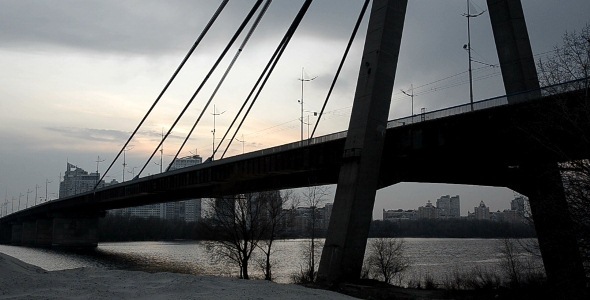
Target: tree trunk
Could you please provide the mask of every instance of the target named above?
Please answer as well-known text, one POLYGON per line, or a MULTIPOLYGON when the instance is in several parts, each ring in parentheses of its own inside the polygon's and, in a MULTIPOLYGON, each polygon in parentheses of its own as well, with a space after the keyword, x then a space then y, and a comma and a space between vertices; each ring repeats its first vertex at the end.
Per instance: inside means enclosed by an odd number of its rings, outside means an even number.
POLYGON ((248 270, 248 258, 244 258, 243 260, 242 258, 242 278, 245 279, 249 279, 248 270))

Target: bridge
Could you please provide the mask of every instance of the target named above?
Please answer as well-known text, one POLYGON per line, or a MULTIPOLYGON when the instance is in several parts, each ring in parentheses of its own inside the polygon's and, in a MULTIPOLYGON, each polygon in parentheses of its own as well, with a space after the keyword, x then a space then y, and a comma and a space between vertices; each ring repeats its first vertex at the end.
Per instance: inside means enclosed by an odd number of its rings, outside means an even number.
POLYGON ((386 121, 394 78, 407 0, 377 0, 373 4, 349 130, 210 162, 195 166, 144 177, 93 191, 44 203, 0 218, 0 240, 17 244, 43 246, 70 246, 97 245, 97 221, 106 210, 195 198, 216 197, 258 191, 330 184, 337 184, 336 197, 319 271, 320 281, 331 283, 355 279, 360 273, 376 190, 404 181, 450 183, 509 187, 529 197, 548 278, 557 286, 573 291, 580 290, 584 276, 574 234, 568 230, 572 228, 556 163, 588 158, 588 147, 579 143, 580 133, 590 132, 590 124, 584 121, 587 116, 587 90, 580 89, 580 82, 587 82, 587 78, 550 87, 539 88, 520 2, 507 0, 487 0, 507 95, 500 97, 390 121, 386 121))

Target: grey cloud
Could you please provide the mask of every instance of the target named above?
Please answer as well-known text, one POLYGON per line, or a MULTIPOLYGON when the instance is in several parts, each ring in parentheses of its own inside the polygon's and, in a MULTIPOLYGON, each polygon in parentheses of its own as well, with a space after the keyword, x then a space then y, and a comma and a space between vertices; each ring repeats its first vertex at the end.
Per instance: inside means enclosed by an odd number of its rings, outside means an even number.
MULTIPOLYGON (((5 0, 0 3, 0 33, 1 47, 32 49, 62 47, 98 52, 110 52, 152 55, 177 51, 185 52, 219 5, 219 1, 210 0, 204 1, 177 0, 171 1, 115 1, 111 0, 93 1, 64 0, 58 1, 27 0, 5 0)), ((359 1, 348 0, 340 2, 337 7, 333 7, 333 1, 316 1, 305 20, 299 34, 326 35, 337 38, 346 36, 340 34, 345 27, 352 28, 352 24, 341 24, 347 20, 354 19, 359 1), (339 22, 325 22, 328 15, 339 15, 339 22)), ((283 33, 302 3, 298 1, 275 0, 256 34, 262 38, 276 38, 283 33), (279 27, 275 24, 282 24, 283 28, 279 27)), ((229 4, 208 38, 217 43, 224 41, 231 35, 254 1, 234 1, 229 4)))
MULTIPOLYGON (((121 144, 129 138, 131 132, 117 130, 101 129, 87 128, 65 127, 47 127, 46 130, 48 130, 59 133, 67 137, 84 140, 99 142, 111 142, 121 144)), ((148 137, 153 141, 161 141, 161 132, 150 130, 140 130, 137 134, 143 137, 148 137)), ((185 139, 183 137, 172 134, 167 139, 185 139)))
POLYGON ((101 129, 81 128, 69 127, 47 127, 46 130, 48 130, 59 133, 67 137, 98 142, 111 142, 120 143, 125 140, 129 137, 130 133, 122 131, 115 130, 101 129))

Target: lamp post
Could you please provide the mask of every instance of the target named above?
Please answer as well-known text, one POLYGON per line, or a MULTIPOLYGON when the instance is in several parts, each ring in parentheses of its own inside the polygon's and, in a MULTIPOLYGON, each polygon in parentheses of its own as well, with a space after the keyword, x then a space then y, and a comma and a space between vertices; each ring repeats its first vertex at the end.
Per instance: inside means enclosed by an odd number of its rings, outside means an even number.
POLYGON ((234 139, 237 141, 242 143, 243 149, 243 155, 245 152, 245 145, 244 147, 245 143, 244 136, 242 133, 242 140, 240 140, 236 138, 234 139))
POLYGON ((129 146, 123 149, 123 163, 122 182, 126 181, 125 180, 125 173, 127 164, 126 163, 126 152, 134 148, 131 146, 129 146))
POLYGON ((411 115, 413 118, 414 114, 414 109, 413 111, 414 105, 414 97, 413 84, 411 84, 410 94, 409 94, 403 90, 400 91, 407 96, 410 96, 411 98, 411 115))
POLYGON ((102 160, 101 161, 100 156, 97 156, 96 165, 97 163, 96 172, 96 179, 97 177, 95 184, 96 187, 98 184, 99 179, 100 181, 99 168, 99 164, 100 162, 104 162, 105 161, 104 159, 102 160))
POLYGON ((304 76, 304 69, 302 66, 301 76, 298 80, 302 81, 301 82, 301 99, 297 101, 300 103, 301 109, 300 122, 301 120, 301 141, 303 141, 303 132, 304 120, 303 116, 304 108, 304 82, 308 81, 312 81, 317 78, 317 76, 315 77, 306 79, 304 76))
POLYGON ((212 152, 211 161, 215 160, 214 159, 215 149, 215 134, 216 120, 216 116, 223 114, 226 111, 224 111, 220 113, 216 113, 216 109, 214 104, 214 112, 212 113, 213 117, 213 128, 212 133, 213 137, 212 144, 212 152))
POLYGON ((32 193, 32 190, 27 189, 27 193, 26 204, 25 208, 28 208, 29 194, 32 193))
POLYGON ((485 11, 480 12, 482 13, 470 14, 470 0, 467 0, 467 13, 462 15, 467 18, 468 38, 468 43, 462 47, 468 51, 469 64, 468 65, 469 81, 470 97, 470 101, 471 111, 473 111, 473 90, 472 67, 471 45, 470 38, 470 19, 482 15, 485 11))
POLYGON ((48 184, 51 183, 53 183, 47 179, 46 180, 46 196, 45 198, 47 202, 48 198, 48 184))

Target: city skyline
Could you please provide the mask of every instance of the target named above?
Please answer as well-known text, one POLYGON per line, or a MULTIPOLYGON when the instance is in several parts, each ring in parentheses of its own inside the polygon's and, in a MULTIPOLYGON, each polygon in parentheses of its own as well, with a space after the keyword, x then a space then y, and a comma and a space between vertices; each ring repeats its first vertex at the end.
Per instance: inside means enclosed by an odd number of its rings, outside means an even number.
MULTIPOLYGON (((50 4, 36 1, 20 0, 0 2, 0 39, 0 61, 2 65, 0 95, 0 118, 4 121, 0 133, 0 200, 18 198, 37 186, 48 187, 48 196, 57 193, 60 175, 66 162, 72 162, 91 172, 95 171, 97 156, 104 160, 98 167, 101 175, 137 124, 217 6, 217 1, 122 2, 116 1, 62 1, 50 4)), ((229 152, 234 155, 300 140, 300 126, 301 70, 305 67, 304 77, 317 79, 305 83, 304 109, 313 122, 313 112, 319 110, 361 5, 360 1, 348 0, 335 7, 331 1, 318 1, 313 4, 263 94, 242 132, 241 142, 234 142, 229 152)), ((465 1, 409 1, 389 119, 410 115, 412 108, 416 114, 423 106, 428 111, 468 102, 466 37, 465 1), (403 92, 412 88, 414 107, 403 92)), ((141 167, 161 138, 161 132, 168 129, 173 119, 195 88, 250 4, 244 1, 230 4, 187 67, 176 84, 126 153, 129 170, 141 167)), ((274 1, 243 55, 216 98, 215 106, 226 114, 216 118, 216 132, 224 132, 244 95, 302 2, 296 1, 274 1)), ((567 6, 548 0, 542 1, 522 0, 535 59, 547 57, 566 31, 580 30, 586 23, 590 4, 586 1, 569 1, 567 6)), ((403 183, 377 191, 374 216, 387 206, 411 207, 423 199, 448 194, 459 194, 462 198, 461 214, 483 201, 493 210, 499 209, 513 197, 513 192, 506 188, 465 186, 430 183, 403 183)), ((488 14, 472 19, 472 46, 477 60, 486 64, 477 64, 474 85, 476 100, 501 95, 503 91, 488 14)), ((345 130, 347 126, 366 25, 365 19, 319 129, 319 135, 345 130)), ((180 156, 198 154, 206 158, 211 152, 214 110, 210 107, 204 114, 203 123, 180 156)), ((189 112, 189 116, 164 145, 164 166, 170 160, 212 89, 210 83, 189 112)), ((123 161, 117 161, 105 180, 121 180, 123 161)), ((151 161, 144 175, 158 173, 160 167, 151 161)), ((477 9, 485 10, 485 0, 472 2, 477 9)))

